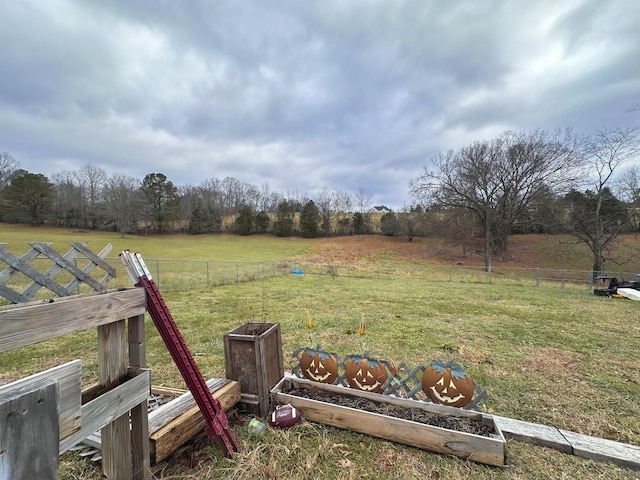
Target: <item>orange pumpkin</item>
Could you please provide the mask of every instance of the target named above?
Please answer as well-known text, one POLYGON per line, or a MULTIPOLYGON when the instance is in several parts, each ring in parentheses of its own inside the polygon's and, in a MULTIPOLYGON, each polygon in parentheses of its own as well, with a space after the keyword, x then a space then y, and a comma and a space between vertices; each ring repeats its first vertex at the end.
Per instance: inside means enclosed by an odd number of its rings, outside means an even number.
POLYGON ((384 364, 366 356, 352 355, 347 361, 345 367, 345 377, 350 387, 356 389, 369 392, 378 393, 382 392, 384 384, 388 376, 387 370, 384 364))
POLYGON ((336 355, 325 351, 318 344, 315 349, 305 348, 300 359, 300 367, 304 377, 317 382, 330 384, 334 382, 338 375, 338 359, 336 355))
POLYGON ((434 360, 425 370, 422 379, 422 386, 423 390, 432 401, 446 405, 458 407, 462 407, 468 404, 472 399, 474 392, 474 383, 470 376, 459 366, 453 364, 453 361, 448 361, 446 365, 438 360, 434 360))

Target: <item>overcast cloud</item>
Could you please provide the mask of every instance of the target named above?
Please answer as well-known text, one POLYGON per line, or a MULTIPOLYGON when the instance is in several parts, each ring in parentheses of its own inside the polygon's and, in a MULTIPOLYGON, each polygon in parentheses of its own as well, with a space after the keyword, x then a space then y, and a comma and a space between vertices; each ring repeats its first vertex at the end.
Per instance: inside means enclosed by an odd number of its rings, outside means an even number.
POLYGON ((232 177, 259 187, 267 183, 271 190, 314 195, 323 188, 354 192, 364 188, 376 203, 398 208, 409 201, 408 182, 419 175, 434 154, 495 136, 508 129, 527 130, 572 127, 579 132, 640 124, 640 111, 628 111, 640 102, 640 10, 635 0, 503 0, 432 1, 426 0, 252 0, 130 1, 0 0, 0 151, 8 151, 27 171, 49 175, 95 164, 110 174, 125 174, 141 179, 148 173, 162 172, 176 185, 199 185, 204 179, 232 177))

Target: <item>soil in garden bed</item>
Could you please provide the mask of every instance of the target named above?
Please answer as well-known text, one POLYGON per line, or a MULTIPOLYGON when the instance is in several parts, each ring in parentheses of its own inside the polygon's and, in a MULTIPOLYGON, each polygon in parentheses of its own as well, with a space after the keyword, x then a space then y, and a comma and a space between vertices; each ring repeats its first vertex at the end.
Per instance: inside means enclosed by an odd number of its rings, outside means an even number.
POLYGON ((378 402, 366 399, 337 393, 321 392, 315 392, 302 388, 295 387, 285 392, 291 395, 309 399, 383 415, 461 432, 488 437, 495 433, 492 427, 468 418, 449 415, 443 415, 427 412, 422 409, 403 407, 383 402, 378 402))

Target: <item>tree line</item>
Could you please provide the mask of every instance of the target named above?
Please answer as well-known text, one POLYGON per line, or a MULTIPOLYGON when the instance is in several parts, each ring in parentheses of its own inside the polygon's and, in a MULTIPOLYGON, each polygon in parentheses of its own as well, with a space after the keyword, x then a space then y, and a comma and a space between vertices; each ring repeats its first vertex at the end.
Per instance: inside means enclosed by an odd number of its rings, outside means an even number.
POLYGON ((270 233, 279 236, 299 235, 305 237, 375 233, 372 217, 372 196, 364 189, 360 189, 354 196, 340 190, 323 189, 314 200, 299 193, 285 195, 270 190, 267 184, 257 187, 232 177, 207 179, 197 186, 177 186, 162 173, 149 173, 141 180, 128 176, 115 174, 110 176, 101 168, 93 165, 86 165, 76 171, 66 171, 49 177, 21 169, 18 161, 8 152, 1 152, 0 157, 0 220, 13 223, 45 224, 76 229, 115 231, 122 233, 160 233, 187 232, 192 234, 215 233, 233 233, 243 235, 270 233))
POLYGON ((73 228, 117 231, 121 233, 186 232, 194 234, 227 232, 243 235, 269 233, 279 236, 299 235, 305 237, 377 233, 406 236, 443 235, 461 244, 464 252, 474 244, 473 239, 481 238, 486 270, 490 270, 492 258, 501 258, 507 250, 508 236, 517 233, 567 233, 587 245, 593 254, 595 272, 602 272, 610 250, 620 233, 640 231, 640 171, 636 164, 622 171, 622 167, 639 154, 640 130, 636 127, 602 129, 591 135, 578 135, 569 130, 521 132, 506 131, 494 139, 475 141, 459 149, 439 153, 432 158, 422 174, 410 181, 409 190, 414 202, 397 213, 380 206, 372 209, 372 196, 363 188, 353 195, 341 190, 324 189, 314 198, 299 194, 284 194, 270 190, 267 184, 257 187, 232 177, 207 179, 199 185, 176 186, 163 173, 150 173, 141 180, 122 175, 108 175, 99 166, 87 165, 76 171, 58 173, 50 177, 22 170, 18 162, 7 152, 0 153, 0 213, 2 221, 52 225, 73 228), (376 222, 372 221, 372 211, 383 211, 376 222))

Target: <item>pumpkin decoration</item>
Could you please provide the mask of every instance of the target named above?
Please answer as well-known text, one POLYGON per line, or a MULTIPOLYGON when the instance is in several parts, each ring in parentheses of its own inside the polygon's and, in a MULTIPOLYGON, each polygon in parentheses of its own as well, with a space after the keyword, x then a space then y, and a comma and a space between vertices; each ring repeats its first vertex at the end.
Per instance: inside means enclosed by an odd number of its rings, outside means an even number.
POLYGON ((300 362, 300 366, 303 376, 308 379, 317 382, 330 384, 334 382, 338 375, 338 359, 335 354, 327 352, 318 345, 314 349, 310 348, 305 348, 301 355, 300 362))
POLYGON ((439 360, 433 360, 425 370, 422 379, 422 389, 431 400, 435 402, 450 406, 461 407, 467 405, 472 399, 474 392, 474 383, 470 376, 466 373, 462 367, 453 364, 453 360, 449 360, 446 364, 439 360))
POLYGON ((384 384, 388 377, 386 366, 382 363, 376 360, 369 358, 366 352, 363 356, 357 355, 350 355, 345 365, 345 377, 350 387, 356 389, 368 392, 378 393, 382 392, 384 384))

